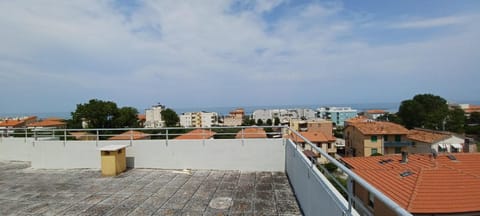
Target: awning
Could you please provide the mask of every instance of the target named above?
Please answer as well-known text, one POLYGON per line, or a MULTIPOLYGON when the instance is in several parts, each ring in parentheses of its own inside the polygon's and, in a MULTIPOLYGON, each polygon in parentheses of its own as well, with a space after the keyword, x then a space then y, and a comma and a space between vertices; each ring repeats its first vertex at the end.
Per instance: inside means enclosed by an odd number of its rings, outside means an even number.
POLYGON ((447 147, 447 145, 445 144, 438 144, 440 148, 446 149, 447 147))
POLYGON ((459 149, 463 148, 464 147, 460 144, 456 143, 455 144, 451 144, 452 147, 459 149))

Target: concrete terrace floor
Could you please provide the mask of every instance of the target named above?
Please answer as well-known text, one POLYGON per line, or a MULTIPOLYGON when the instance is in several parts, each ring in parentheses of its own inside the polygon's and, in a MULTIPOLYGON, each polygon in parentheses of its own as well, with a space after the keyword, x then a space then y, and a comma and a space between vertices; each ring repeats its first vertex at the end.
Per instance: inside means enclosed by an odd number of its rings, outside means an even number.
POLYGON ((116 177, 101 177, 100 171, 88 169, 58 170, 38 170, 29 168, 28 164, 21 162, 0 162, 0 215, 172 215, 301 215, 299 208, 285 173, 279 172, 253 172, 200 170, 184 171, 153 169, 132 169, 116 177))

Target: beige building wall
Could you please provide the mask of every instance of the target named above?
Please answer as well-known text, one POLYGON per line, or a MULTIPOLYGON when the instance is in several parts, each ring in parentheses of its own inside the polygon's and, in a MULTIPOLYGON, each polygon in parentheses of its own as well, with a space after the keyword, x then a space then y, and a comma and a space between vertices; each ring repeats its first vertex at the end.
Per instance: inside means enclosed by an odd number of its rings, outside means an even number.
POLYGON ((355 182, 354 185, 354 192, 355 196, 357 196, 370 211, 372 211, 374 215, 389 216, 396 216, 396 214, 382 202, 374 197, 373 198, 373 208, 372 206, 369 202, 369 192, 360 185, 359 184, 355 182))

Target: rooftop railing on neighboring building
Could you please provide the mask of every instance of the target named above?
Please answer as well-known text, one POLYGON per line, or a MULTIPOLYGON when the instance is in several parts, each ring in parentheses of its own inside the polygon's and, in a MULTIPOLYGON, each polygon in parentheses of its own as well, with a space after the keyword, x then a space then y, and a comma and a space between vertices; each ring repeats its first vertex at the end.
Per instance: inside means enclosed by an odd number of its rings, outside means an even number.
MULTIPOLYGON (((282 170, 286 172, 293 188, 300 207, 305 215, 317 215, 321 213, 327 215, 374 215, 371 209, 355 196, 353 189, 353 182, 359 184, 375 197, 399 215, 412 215, 404 209, 334 158, 312 143, 299 133, 287 127, 251 127, 262 128, 266 132, 248 132, 247 127, 214 127, 210 128, 171 128, 151 129, 139 128, 105 129, 32 129, 25 128, 9 129, 8 138, 0 136, 0 159, 5 158, 1 155, 14 151, 44 151, 40 154, 24 153, 23 158, 32 157, 44 164, 55 164, 55 158, 45 156, 45 151, 51 151, 55 155, 61 147, 75 152, 75 158, 67 158, 63 160, 85 159, 82 154, 97 155, 95 148, 113 142, 112 138, 116 137, 115 142, 130 143, 132 149, 131 154, 139 159, 138 164, 156 163, 160 160, 169 160, 174 159, 182 162, 182 167, 176 163, 162 161, 173 168, 195 167, 200 160, 211 160, 202 165, 212 169, 241 169, 250 166, 259 166, 259 163, 266 163, 266 170, 282 170), (330 165, 322 164, 317 165, 315 158, 310 158, 305 155, 301 146, 288 138, 292 133, 303 140, 309 148, 328 160, 330 165), (217 164, 226 162, 214 160, 226 160, 236 156, 235 160, 251 160, 246 163, 231 161, 225 165, 217 166, 217 164), (189 141, 174 139, 191 131, 196 131, 189 141), (247 138, 248 133, 266 134, 268 138, 247 138), (168 151, 168 157, 163 158, 148 151, 168 151), (141 157, 156 157, 146 162, 141 157), (189 160, 192 155, 197 158, 189 160), (19 141, 26 145, 18 145, 19 141)), ((82 162, 76 165, 89 165, 93 163, 82 162)))

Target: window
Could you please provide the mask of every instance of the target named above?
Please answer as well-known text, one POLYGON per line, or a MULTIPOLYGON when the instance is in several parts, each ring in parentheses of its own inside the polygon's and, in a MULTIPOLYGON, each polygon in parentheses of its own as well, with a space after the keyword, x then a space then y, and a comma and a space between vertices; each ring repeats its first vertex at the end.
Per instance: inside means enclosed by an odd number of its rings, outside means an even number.
POLYGON ((396 142, 400 142, 401 140, 401 135, 395 135, 395 140, 396 142))
POLYGON ((401 147, 395 147, 395 154, 401 153, 401 147))
POLYGON ((383 135, 384 141, 388 141, 388 135, 384 135, 384 137, 383 135))
POLYGON ((378 136, 375 135, 371 136, 371 142, 377 142, 377 137, 378 136))
POLYGON ((371 151, 371 155, 376 154, 378 153, 378 149, 376 148, 372 148, 371 151))
POLYGON ((373 209, 374 205, 374 195, 372 193, 368 192, 368 206, 372 207, 373 209))
POLYGON ((416 142, 412 142, 412 147, 416 147, 416 142))

